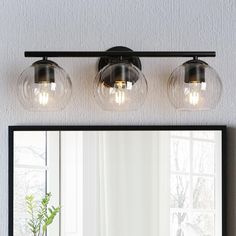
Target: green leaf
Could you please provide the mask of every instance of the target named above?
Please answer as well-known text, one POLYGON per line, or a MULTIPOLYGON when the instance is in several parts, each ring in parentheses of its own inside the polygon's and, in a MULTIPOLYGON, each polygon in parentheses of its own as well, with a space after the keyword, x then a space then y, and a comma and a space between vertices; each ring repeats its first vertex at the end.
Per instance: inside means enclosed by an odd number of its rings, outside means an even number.
POLYGON ((51 198, 51 193, 47 193, 41 200, 41 201, 37 203, 33 195, 29 195, 25 197, 26 202, 27 212, 30 216, 30 218, 27 223, 28 223, 29 228, 34 235, 40 235, 41 230, 42 230, 42 234, 43 236, 46 232, 48 226, 53 223, 53 221, 56 216, 60 211, 60 206, 56 207, 53 206, 49 207, 48 206, 49 203, 51 198))

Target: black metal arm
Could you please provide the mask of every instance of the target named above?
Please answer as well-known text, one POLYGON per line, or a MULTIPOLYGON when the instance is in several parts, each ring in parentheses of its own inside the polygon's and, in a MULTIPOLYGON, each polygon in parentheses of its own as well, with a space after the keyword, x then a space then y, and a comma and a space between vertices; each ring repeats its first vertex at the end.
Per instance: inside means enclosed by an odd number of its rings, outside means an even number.
POLYGON ((41 57, 45 58, 50 57, 120 57, 152 57, 194 57, 192 58, 201 57, 215 57, 217 52, 213 51, 26 51, 25 53, 25 57, 41 57))

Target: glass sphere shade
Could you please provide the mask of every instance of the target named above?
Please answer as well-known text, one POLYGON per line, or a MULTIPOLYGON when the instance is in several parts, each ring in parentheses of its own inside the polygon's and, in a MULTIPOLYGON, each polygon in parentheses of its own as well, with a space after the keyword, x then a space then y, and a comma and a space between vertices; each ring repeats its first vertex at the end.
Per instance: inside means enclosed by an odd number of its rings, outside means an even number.
POLYGON ((172 73, 168 81, 167 90, 168 96, 170 101, 176 109, 183 110, 205 110, 214 109, 218 103, 220 99, 222 91, 222 84, 219 76, 215 70, 203 61, 197 60, 192 60, 183 64, 175 69, 172 73))
POLYGON ((25 109, 33 111, 54 111, 64 109, 70 99, 72 91, 72 86, 71 81, 67 73, 60 67, 55 63, 51 61, 47 60, 42 60, 34 63, 28 68, 22 72, 18 80, 17 85, 17 92, 19 100, 25 109))
POLYGON ((122 63, 109 64, 99 71, 95 79, 94 84, 94 96, 97 102, 102 109, 107 110, 122 111, 133 110, 137 110, 144 102, 147 94, 148 88, 147 82, 142 72, 135 66, 131 63, 121 62, 122 63))

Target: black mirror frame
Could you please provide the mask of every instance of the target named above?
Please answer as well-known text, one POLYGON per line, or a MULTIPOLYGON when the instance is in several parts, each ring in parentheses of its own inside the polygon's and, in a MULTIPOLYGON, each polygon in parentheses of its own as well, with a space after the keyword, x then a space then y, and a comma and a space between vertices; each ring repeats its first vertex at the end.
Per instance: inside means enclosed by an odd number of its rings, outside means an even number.
POLYGON ((14 154, 13 150, 14 144, 14 131, 75 131, 88 130, 92 131, 117 130, 128 130, 132 131, 139 130, 148 131, 154 130, 158 131, 179 130, 217 130, 222 132, 222 236, 227 236, 227 174, 227 126, 221 125, 208 125, 210 126, 202 125, 192 126, 188 125, 184 126, 158 126, 155 125, 151 126, 8 126, 8 157, 9 155, 8 164, 8 236, 13 236, 13 207, 14 195, 13 186, 14 171, 13 167, 14 159, 14 154))

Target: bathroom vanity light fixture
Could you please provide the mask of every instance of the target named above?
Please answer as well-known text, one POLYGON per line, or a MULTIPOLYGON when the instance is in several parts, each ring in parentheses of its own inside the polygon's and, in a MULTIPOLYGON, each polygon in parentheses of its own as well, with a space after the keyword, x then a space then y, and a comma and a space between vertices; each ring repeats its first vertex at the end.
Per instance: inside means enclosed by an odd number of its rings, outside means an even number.
POLYGON ((114 47, 106 51, 37 51, 25 52, 25 57, 40 57, 44 59, 35 62, 22 73, 18 81, 18 93, 19 99, 24 107, 30 110, 56 110, 63 109, 70 99, 72 86, 70 78, 65 71, 54 62, 46 58, 63 57, 99 57, 98 69, 98 73, 94 81, 94 96, 98 104, 105 110, 136 110, 144 103, 148 90, 147 80, 141 71, 141 62, 139 57, 188 57, 193 59, 186 62, 173 71, 169 79, 167 88, 168 96, 171 102, 177 109, 188 110, 194 110, 211 109, 216 106, 221 96, 222 86, 219 76, 208 64, 198 59, 198 57, 215 57, 215 52, 211 51, 205 51, 201 52, 197 51, 187 52, 159 51, 133 51, 126 47, 118 46, 120 47, 114 47))

